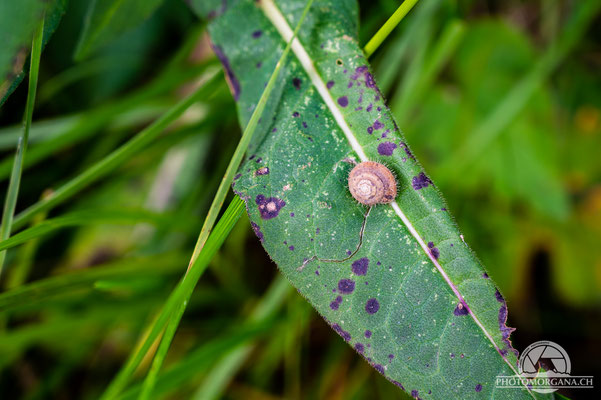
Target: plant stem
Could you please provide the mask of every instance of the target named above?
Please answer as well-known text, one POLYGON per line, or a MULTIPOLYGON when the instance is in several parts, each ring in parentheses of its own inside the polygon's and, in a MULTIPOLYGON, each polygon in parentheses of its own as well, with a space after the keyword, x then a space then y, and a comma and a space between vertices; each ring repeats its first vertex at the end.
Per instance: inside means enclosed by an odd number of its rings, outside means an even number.
POLYGON ((167 300, 159 315, 152 323, 143 339, 131 354, 124 366, 113 380, 101 397, 103 400, 116 398, 121 392, 152 346, 161 335, 163 329, 178 307, 182 304, 187 303, 196 285, 209 263, 228 235, 242 214, 244 207, 243 201, 236 195, 217 224, 210 236, 201 254, 196 260, 189 272, 180 281, 167 300))
POLYGON ((239 143, 231 159, 206 217, 190 261, 191 266, 198 256, 203 247, 221 209, 230 185, 256 129, 258 122, 262 115, 268 99, 275 85, 281 69, 284 64, 293 42, 314 0, 309 0, 298 23, 291 39, 288 43, 275 68, 244 131, 239 143))
POLYGON ((394 29, 415 5, 420 0, 405 0, 385 23, 368 42, 364 48, 364 53, 368 59, 379 47, 394 29))
MULTIPOLYGON (((290 40, 287 44, 274 70, 246 127, 238 145, 231 159, 206 217, 190 261, 188 272, 192 269, 202 250, 220 211, 235 173, 239 166, 255 131, 259 120, 263 113, 266 104, 278 78, 281 69, 285 62, 294 41, 311 7, 313 0, 309 0, 290 40)), ((187 304, 186 298, 179 306, 176 312, 171 318, 167 326, 149 372, 146 378, 139 398, 144 400, 148 399, 156 383, 157 377, 184 312, 187 304)))
MULTIPOLYGON (((41 21, 34 35, 31 55, 28 94, 26 102, 23 135, 18 139, 17 147, 4 206, 1 226, 0 227, 0 239, 4 240, 9 237, 12 229, 13 219, 17 201, 23 167, 23 161, 26 154, 36 94, 43 40, 44 24, 44 16, 42 16, 41 21)), ((6 255, 6 251, 0 251, 0 276, 1 276, 6 255)))

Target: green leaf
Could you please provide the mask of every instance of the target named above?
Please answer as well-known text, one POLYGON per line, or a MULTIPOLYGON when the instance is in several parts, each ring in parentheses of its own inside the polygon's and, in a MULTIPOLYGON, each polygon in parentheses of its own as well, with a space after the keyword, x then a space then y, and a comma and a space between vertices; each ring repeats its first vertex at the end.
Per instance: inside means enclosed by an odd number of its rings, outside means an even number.
POLYGON ((123 33, 137 26, 150 17, 155 10, 160 6, 163 0, 93 0, 90 4, 78 46, 76 51, 75 58, 80 60, 86 57, 95 50, 114 39, 123 33))
MULTIPOLYGON (((505 301, 464 241, 435 186, 416 161, 385 104, 357 40, 358 9, 355 1, 321 0, 314 5, 293 48, 294 53, 264 113, 233 188, 245 201, 254 231, 284 274, 343 338, 388 379, 418 398, 489 398, 500 395, 495 388, 495 376, 517 374, 517 355, 508 338, 512 330, 506 326, 507 308, 505 301), (374 206, 370 212, 352 198, 347 187, 347 178, 352 166, 348 159, 359 161, 373 160, 385 163, 396 174, 399 194, 393 204, 374 206)), ((215 2, 194 7, 212 19, 209 28, 215 51, 223 64, 238 107, 241 126, 245 126, 282 51, 305 5, 301 0, 255 2, 244 0, 226 4, 215 2)), ((541 398, 525 388, 503 391, 504 398, 541 398)))
POLYGON ((23 68, 29 54, 33 35, 41 19, 44 18, 44 37, 43 44, 45 45, 57 27, 67 7, 67 0, 53 0, 49 1, 39 0, 22 0, 18 1, 0 1, 0 36, 2 40, 2 47, 0 51, 0 107, 21 82, 24 76, 23 68))

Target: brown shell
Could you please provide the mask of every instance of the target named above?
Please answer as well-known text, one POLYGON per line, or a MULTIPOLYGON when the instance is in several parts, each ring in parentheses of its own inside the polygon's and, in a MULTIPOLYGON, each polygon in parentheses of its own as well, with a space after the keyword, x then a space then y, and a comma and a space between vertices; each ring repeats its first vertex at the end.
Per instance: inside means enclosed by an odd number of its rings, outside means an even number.
POLYGON ((377 162, 370 161, 366 161, 358 164, 352 169, 349 175, 348 180, 349 189, 353 197, 362 204, 367 205, 384 204, 391 203, 396 197, 397 191, 395 178, 391 171, 385 166, 377 162))

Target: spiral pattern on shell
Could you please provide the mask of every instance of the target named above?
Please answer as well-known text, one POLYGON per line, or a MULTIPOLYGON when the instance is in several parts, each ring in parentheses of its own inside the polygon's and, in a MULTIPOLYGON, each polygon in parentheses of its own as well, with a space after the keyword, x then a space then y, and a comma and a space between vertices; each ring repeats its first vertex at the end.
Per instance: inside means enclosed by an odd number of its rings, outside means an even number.
POLYGON ((391 203, 395 198, 397 193, 396 180, 391 171, 385 165, 372 161, 366 161, 358 164, 352 169, 349 175, 348 180, 349 189, 353 197, 362 204, 367 205, 384 204, 391 203))

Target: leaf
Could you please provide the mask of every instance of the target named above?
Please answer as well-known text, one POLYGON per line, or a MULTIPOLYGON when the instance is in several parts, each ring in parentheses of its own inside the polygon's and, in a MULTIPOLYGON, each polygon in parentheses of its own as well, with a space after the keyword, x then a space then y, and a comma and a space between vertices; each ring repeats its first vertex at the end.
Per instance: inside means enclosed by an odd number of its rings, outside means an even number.
POLYGON ((40 19, 45 15, 44 30, 44 45, 46 44, 58 25, 67 7, 67 0, 53 0, 49 1, 39 0, 23 0, 19 1, 0 1, 0 36, 2 40, 2 47, 0 51, 0 107, 4 103, 10 94, 16 89, 23 79, 24 75, 23 68, 30 52, 31 45, 35 29, 39 24, 40 19))
MULTIPOLYGON (((414 157, 385 104, 357 41, 358 8, 355 1, 317 1, 303 26, 282 79, 265 112, 233 188, 245 201, 254 231, 284 274, 343 338, 388 379, 417 398, 490 398, 496 395, 495 376, 517 374, 517 352, 510 345, 506 302, 464 241, 435 186, 414 157), (346 184, 351 165, 346 158, 384 162, 397 176, 399 194, 393 204, 374 206, 370 212, 351 197, 346 184)), ((301 0, 257 2, 242 0, 228 4, 214 1, 193 8, 212 19, 209 28, 215 51, 223 65, 239 109, 240 125, 245 126, 276 63, 305 5, 301 0)), ((525 388, 502 392, 505 398, 540 398, 525 388)))
POLYGON ((75 55, 76 59, 80 60, 85 58, 95 50, 111 41, 123 33, 137 26, 150 17, 155 10, 160 6, 163 0, 93 0, 90 4, 82 32, 75 55))

